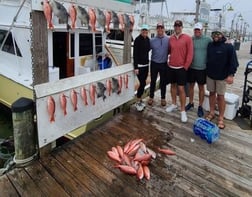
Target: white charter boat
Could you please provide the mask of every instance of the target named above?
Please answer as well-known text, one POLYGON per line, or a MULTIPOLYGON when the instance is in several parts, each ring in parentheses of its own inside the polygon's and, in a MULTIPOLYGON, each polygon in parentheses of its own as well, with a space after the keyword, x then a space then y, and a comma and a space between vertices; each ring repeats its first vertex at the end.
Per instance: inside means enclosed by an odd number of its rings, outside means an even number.
POLYGON ((115 109, 120 110, 121 106, 134 98, 134 89, 135 79, 132 64, 124 64, 120 66, 112 66, 111 68, 103 69, 103 61, 97 63, 97 54, 105 54, 105 35, 102 28, 97 27, 96 31, 91 30, 82 23, 84 13, 75 12, 75 28, 67 28, 70 23, 71 14, 69 10, 71 6, 79 7, 88 11, 89 8, 105 11, 107 10, 130 15, 135 9, 132 1, 126 0, 105 0, 101 1, 97 0, 56 1, 52 0, 47 1, 39 0, 0 0, 0 89, 0 102, 6 106, 11 107, 13 103, 22 97, 32 99, 36 105, 36 121, 38 132, 39 147, 42 147, 62 136, 75 137, 86 131, 89 126, 101 122, 100 119, 111 116, 115 113, 115 109), (52 13, 52 20, 53 27, 42 24, 47 24, 45 14, 43 14, 45 3, 49 3, 52 13), (37 37, 46 35, 46 39, 41 41, 37 40, 37 37), (68 21, 67 23, 61 21, 66 14, 68 21), (34 13, 41 15, 34 21, 34 13), (55 1, 59 7, 52 7, 55 1), (51 98, 53 101, 53 106, 50 105, 51 98), (38 66, 42 72, 38 73, 38 66), (59 13, 57 9, 62 9, 59 13))

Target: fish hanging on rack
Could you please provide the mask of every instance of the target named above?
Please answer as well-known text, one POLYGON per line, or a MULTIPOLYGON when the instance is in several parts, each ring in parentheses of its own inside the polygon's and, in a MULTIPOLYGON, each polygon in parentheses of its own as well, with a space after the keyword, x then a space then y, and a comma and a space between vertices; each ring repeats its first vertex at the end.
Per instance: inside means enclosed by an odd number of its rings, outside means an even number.
POLYGON ((73 110, 76 111, 77 111, 77 93, 73 88, 70 93, 70 98, 73 106, 73 110))
POLYGON ((94 8, 88 8, 89 20, 89 24, 91 28, 91 31, 94 32, 96 31, 96 14, 94 8))
POLYGON ((89 23, 90 17, 89 19, 89 15, 86 9, 80 6, 77 6, 76 11, 77 9, 77 16, 80 20, 82 27, 83 25, 88 26, 88 29, 90 29, 89 23))
POLYGON ((132 15, 129 16, 130 20, 130 31, 132 32, 134 27, 135 21, 134 16, 132 15))
POLYGON ((43 11, 48 24, 48 28, 51 29, 55 28, 54 27, 52 21, 52 9, 50 5, 48 0, 44 0, 43 3, 43 11))
POLYGON ((103 31, 104 32, 105 32, 106 18, 104 12, 98 8, 96 10, 96 15, 97 21, 100 27, 102 27, 103 31))
POLYGON ((63 111, 64 116, 67 115, 66 106, 67 108, 67 101, 66 97, 68 97, 63 93, 61 93, 60 96, 60 104, 61 108, 63 111))
POLYGON ((88 105, 87 95, 86 91, 88 91, 84 88, 86 87, 82 87, 80 90, 81 97, 83 101, 84 105, 88 105))
POLYGON ((71 21, 71 28, 74 29, 75 29, 76 24, 76 20, 77 12, 74 4, 71 4, 69 8, 69 14, 71 21))
POLYGON ((95 105, 95 98, 96 88, 94 84, 90 84, 89 89, 90 101, 91 99, 92 105, 95 105))
POLYGON ((60 3, 56 1, 52 0, 50 0, 49 3, 51 6, 53 12, 55 16, 57 16, 59 20, 59 24, 66 24, 67 31, 68 30, 70 29, 70 25, 68 23, 68 19, 69 15, 65 7, 60 3))
POLYGON ((111 97, 112 87, 112 83, 111 79, 107 79, 106 82, 106 89, 109 97, 110 95, 111 97))
POLYGON ((56 108, 55 103, 55 101, 53 97, 51 96, 49 96, 47 100, 47 110, 49 115, 49 119, 50 123, 55 122, 55 106, 56 108))
POLYGON ((112 21, 114 29, 119 29, 119 19, 117 14, 113 11, 112 12, 112 21))
POLYGON ((125 74, 123 78, 124 78, 124 85, 127 90, 128 88, 128 78, 129 78, 128 74, 125 74))
POLYGON ((129 15, 125 13, 124 15, 123 13, 124 23, 124 28, 127 27, 125 28, 130 28, 130 24, 131 24, 129 15))
POLYGON ((124 26, 125 28, 124 23, 124 17, 122 13, 118 13, 117 15, 119 20, 119 26, 120 30, 124 31, 124 26))
POLYGON ((110 25, 112 17, 112 15, 111 11, 105 10, 104 13, 105 11, 106 25, 105 23, 106 32, 109 33, 110 33, 110 25))
POLYGON ((103 98, 103 102, 106 98, 105 93, 106 89, 105 85, 103 83, 99 82, 97 82, 97 89, 96 87, 97 98, 102 97, 103 98))
POLYGON ((112 92, 115 93, 120 94, 119 85, 118 79, 117 79, 113 77, 112 80, 112 92))

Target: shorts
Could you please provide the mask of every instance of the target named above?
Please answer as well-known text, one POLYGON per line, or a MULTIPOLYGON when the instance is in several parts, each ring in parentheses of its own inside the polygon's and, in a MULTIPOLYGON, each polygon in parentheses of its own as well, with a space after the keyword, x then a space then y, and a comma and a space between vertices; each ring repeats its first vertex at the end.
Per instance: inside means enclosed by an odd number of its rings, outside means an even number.
POLYGON ((207 86, 207 90, 210 92, 215 92, 219 95, 225 95, 226 89, 226 81, 224 80, 216 80, 212 79, 209 77, 208 76, 206 80, 207 86))
POLYGON ((176 83, 176 84, 181 86, 185 86, 187 81, 187 71, 183 68, 176 69, 169 67, 168 68, 168 76, 167 76, 169 80, 170 83, 172 84, 176 83))
POLYGON ((190 68, 189 68, 187 72, 187 82, 192 83, 198 82, 197 83, 197 84, 202 85, 206 84, 206 70, 198 70, 190 68))

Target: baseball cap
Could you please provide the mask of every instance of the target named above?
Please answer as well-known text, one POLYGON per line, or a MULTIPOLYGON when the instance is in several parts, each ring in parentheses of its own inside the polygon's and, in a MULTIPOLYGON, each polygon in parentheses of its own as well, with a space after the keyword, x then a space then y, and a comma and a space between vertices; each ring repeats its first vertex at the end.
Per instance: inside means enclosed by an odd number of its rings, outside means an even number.
POLYGON ((162 23, 157 23, 157 27, 156 25, 157 28, 160 27, 164 28, 164 24, 162 23))
POLYGON ((222 31, 219 29, 214 29, 212 32, 212 34, 218 33, 224 35, 222 31))
POLYGON ((197 23, 194 25, 194 29, 200 29, 200 31, 203 27, 201 23, 197 23))
POLYGON ((149 26, 147 24, 143 24, 141 27, 141 30, 149 30, 149 26))
POLYGON ((183 22, 181 20, 177 20, 174 22, 174 26, 183 26, 183 22))

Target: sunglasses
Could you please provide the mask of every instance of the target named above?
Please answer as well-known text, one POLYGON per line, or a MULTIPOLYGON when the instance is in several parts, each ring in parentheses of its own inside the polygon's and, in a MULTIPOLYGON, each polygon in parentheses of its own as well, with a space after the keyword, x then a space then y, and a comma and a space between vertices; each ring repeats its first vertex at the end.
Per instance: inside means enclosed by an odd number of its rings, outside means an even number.
POLYGON ((219 32, 212 32, 213 33, 210 35, 214 36, 218 36, 222 34, 219 32))
POLYGON ((174 27, 181 27, 183 25, 175 24, 174 27))

